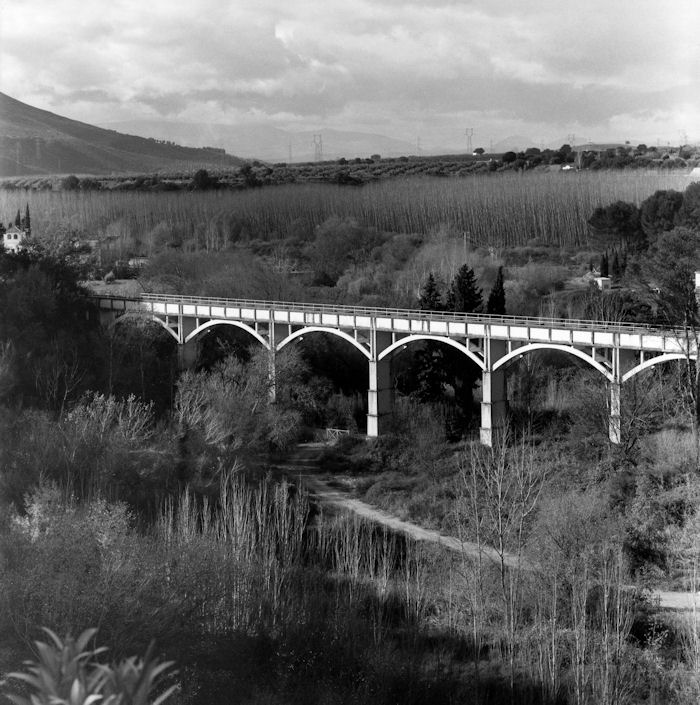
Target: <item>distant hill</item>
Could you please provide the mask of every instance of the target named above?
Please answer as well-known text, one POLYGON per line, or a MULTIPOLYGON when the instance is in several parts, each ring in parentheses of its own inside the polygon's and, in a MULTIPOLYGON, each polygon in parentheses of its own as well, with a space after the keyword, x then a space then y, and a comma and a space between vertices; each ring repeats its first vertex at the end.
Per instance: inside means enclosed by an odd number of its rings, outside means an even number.
POLYGON ((383 157, 394 157, 415 154, 417 149, 414 143, 379 134, 328 129, 296 132, 259 124, 233 125, 214 123, 184 123, 154 120, 132 120, 132 121, 112 123, 104 126, 136 134, 148 135, 189 145, 210 145, 223 148, 242 157, 273 162, 289 162, 291 148, 291 162, 315 161, 315 150, 314 135, 321 135, 323 160, 342 158, 369 157, 374 154, 379 154, 383 157))
POLYGON ((0 93, 0 176, 42 175, 47 174, 96 174, 103 175, 113 173, 191 171, 198 168, 222 168, 240 165, 242 160, 227 154, 221 149, 184 147, 150 138, 128 135, 69 119, 53 113, 33 107, 0 93))

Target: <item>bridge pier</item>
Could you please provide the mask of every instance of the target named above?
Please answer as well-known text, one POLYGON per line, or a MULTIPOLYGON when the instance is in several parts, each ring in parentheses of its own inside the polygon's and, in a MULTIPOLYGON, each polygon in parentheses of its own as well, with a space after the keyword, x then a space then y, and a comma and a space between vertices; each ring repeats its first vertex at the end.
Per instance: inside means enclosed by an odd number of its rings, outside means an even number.
POLYGON ((197 361, 199 351, 197 342, 196 340, 192 340, 185 343, 179 343, 177 347, 178 359, 178 371, 183 372, 194 367, 197 361))
POLYGON ((497 434, 505 429, 507 417, 507 395, 505 369, 501 368, 493 371, 493 365, 507 353, 506 341, 486 339, 484 345, 485 368, 482 372, 482 390, 480 440, 482 444, 491 447, 497 434))
POLYGON ((379 361, 369 361, 369 370, 368 408, 367 421, 367 437, 377 437, 386 431, 387 426, 391 419, 393 400, 393 386, 390 371, 390 359, 379 361))
POLYGON ((494 372, 482 372, 482 394, 480 440, 482 444, 491 447, 497 433, 503 431, 506 425, 507 409, 507 399, 505 373, 502 368, 494 372))
POLYGON ((608 434, 611 444, 621 444, 622 420, 621 397, 622 380, 624 373, 634 367, 636 363, 635 351, 619 347, 619 340, 616 340, 617 345, 612 350, 612 380, 608 385, 608 434))
POLYGON ((609 406, 608 429, 609 440, 613 444, 621 444, 621 384, 618 382, 611 382, 609 385, 609 406))
POLYGON ((196 339, 186 341, 187 336, 196 329, 197 324, 197 320, 193 318, 179 315, 178 320, 178 368, 180 372, 193 368, 197 361, 199 350, 199 346, 196 339))
POLYGON ((390 333, 371 331, 371 352, 372 356, 369 362, 367 437, 377 437, 385 432, 391 420, 393 405, 393 381, 391 377, 391 361, 390 356, 381 360, 379 358, 380 353, 391 345, 392 337, 390 333))

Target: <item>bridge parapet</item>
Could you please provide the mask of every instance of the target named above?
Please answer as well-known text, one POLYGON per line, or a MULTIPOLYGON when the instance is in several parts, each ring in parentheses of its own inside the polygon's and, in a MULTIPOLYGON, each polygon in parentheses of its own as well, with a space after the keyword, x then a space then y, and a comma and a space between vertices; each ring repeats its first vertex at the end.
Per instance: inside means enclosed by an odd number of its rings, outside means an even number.
POLYGON ((298 326, 317 326, 331 328, 386 331, 400 335, 424 335, 463 338, 487 338, 517 342, 562 344, 566 345, 612 347, 663 353, 694 352, 694 343, 685 340, 682 331, 630 323, 613 323, 590 320, 467 314, 404 309, 379 308, 260 300, 230 299, 168 295, 142 294, 140 298, 96 296, 101 309, 116 311, 142 311, 160 317, 184 317, 211 320, 236 320, 251 323, 271 323, 298 326))

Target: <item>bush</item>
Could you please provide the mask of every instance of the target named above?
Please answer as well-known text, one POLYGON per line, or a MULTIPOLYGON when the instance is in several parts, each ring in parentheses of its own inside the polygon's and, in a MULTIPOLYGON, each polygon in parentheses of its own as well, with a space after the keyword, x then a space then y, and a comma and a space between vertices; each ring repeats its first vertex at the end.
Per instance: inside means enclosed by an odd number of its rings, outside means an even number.
POLYGON ((29 697, 4 691, 8 698, 16 705, 87 705, 100 700, 106 705, 159 705, 169 698, 178 687, 173 684, 155 698, 156 693, 173 662, 161 662, 152 656, 152 645, 143 659, 132 657, 107 666, 97 660, 97 656, 104 652, 105 648, 87 649, 98 630, 94 629, 85 630, 76 640, 68 636, 63 642, 52 630, 44 629, 50 639, 49 643, 37 641, 38 661, 27 661, 23 672, 9 674, 8 679, 18 681, 30 690, 29 697))

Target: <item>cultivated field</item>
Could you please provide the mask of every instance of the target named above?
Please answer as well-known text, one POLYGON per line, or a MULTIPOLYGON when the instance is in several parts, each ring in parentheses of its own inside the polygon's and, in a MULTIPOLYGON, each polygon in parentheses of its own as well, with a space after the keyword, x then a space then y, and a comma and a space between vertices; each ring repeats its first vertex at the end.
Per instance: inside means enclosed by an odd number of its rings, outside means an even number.
POLYGON ((122 237, 142 239, 158 227, 180 230, 186 240, 191 238, 204 244, 204 249, 218 249, 236 241, 309 236, 312 229, 332 216, 352 217, 364 225, 391 232, 426 233, 443 226, 466 234, 471 243, 510 247, 523 245, 534 239, 547 245, 574 246, 586 244, 588 219, 596 207, 620 200, 639 203, 658 189, 684 190, 688 182, 687 174, 676 171, 599 171, 568 173, 507 173, 456 178, 420 177, 378 182, 358 188, 324 184, 294 184, 237 191, 228 190, 164 193, 129 191, 60 191, 0 190, 0 218, 6 221, 28 202, 34 234, 41 237, 74 236, 84 238, 122 237))

